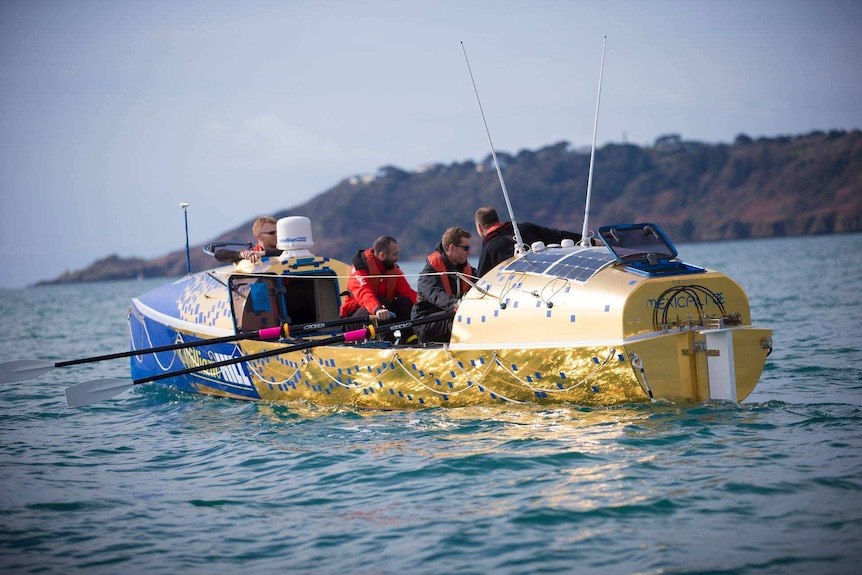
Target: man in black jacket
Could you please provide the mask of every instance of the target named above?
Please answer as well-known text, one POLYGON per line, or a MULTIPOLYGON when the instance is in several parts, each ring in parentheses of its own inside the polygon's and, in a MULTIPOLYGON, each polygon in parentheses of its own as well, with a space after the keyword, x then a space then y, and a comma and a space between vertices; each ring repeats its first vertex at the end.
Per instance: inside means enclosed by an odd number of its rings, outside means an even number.
MULTIPOLYGON (((498 264, 513 257, 515 248, 515 236, 512 222, 500 222, 496 209, 486 206, 477 210, 474 218, 478 234, 483 238, 483 242, 478 265, 478 276, 483 276, 498 264)), ((581 237, 579 233, 539 226, 531 223, 527 222, 517 224, 522 239, 527 248, 534 242, 541 241, 547 244, 559 244, 566 238, 571 239, 576 243, 580 241, 581 237)))
POLYGON ((252 227, 252 231, 257 243, 253 248, 239 251, 224 249, 217 250, 213 255, 218 261, 228 263, 237 263, 245 259, 255 263, 259 261, 264 256, 268 257, 281 255, 282 250, 277 249, 277 222, 275 218, 270 216, 264 216, 256 219, 252 227))
MULTIPOLYGON (((474 275, 468 260, 471 248, 470 240, 471 234, 462 228, 452 227, 445 231, 435 251, 428 256, 418 282, 418 293, 417 302, 412 311, 412 319, 419 319, 445 311, 455 311, 463 295, 471 288, 465 278, 474 275)), ((415 326, 415 331, 420 343, 437 342, 447 343, 451 335, 453 320, 449 319, 415 326)))

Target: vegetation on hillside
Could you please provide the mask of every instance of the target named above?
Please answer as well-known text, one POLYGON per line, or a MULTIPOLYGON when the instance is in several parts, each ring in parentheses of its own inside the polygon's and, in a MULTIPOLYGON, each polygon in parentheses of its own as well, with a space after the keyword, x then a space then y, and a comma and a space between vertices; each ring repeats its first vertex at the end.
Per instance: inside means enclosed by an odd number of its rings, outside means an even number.
MULTIPOLYGON (((806 135, 753 139, 741 133, 732 144, 708 144, 686 141, 676 134, 659 137, 651 147, 611 143, 597 150, 593 178, 590 229, 613 223, 653 222, 661 226, 674 242, 860 232, 862 223, 862 131, 812 132, 806 135)), ((281 211, 273 216, 302 215, 311 218, 316 253, 348 261, 356 250, 367 248, 380 233, 398 238, 403 259, 419 259, 430 253, 447 227, 460 226, 473 231, 472 215, 479 206, 493 205, 504 218, 507 212, 496 171, 490 155, 480 163, 436 164, 410 173, 394 166, 381 167, 375 175, 348 177, 333 188, 302 205, 281 211)), ((582 226, 589 165, 589 150, 576 150, 564 141, 540 149, 497 154, 517 220, 580 232, 582 226)), ((184 250, 148 261, 130 260, 124 277, 180 276, 187 270, 184 250)), ((113 255, 84 270, 59 277, 58 282, 94 280, 118 278, 117 261, 113 255)), ((212 241, 249 241, 250 221, 212 241)), ((192 251, 193 271, 213 267, 216 262, 197 246, 192 251)))

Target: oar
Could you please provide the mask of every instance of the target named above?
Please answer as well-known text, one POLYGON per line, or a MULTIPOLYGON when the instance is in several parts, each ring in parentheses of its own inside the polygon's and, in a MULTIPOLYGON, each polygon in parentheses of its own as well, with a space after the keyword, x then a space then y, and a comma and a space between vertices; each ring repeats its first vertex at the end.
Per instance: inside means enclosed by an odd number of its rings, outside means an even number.
MULTIPOLYGON (((358 341, 406 329, 418 325, 450 319, 454 316, 454 312, 442 312, 420 319, 384 325, 376 328, 372 325, 319 340, 308 341, 285 347, 278 348, 240 357, 192 367, 178 371, 165 373, 134 380, 112 379, 91 380, 67 387, 65 391, 68 407, 77 407, 87 405, 111 398, 137 385, 226 366, 317 347, 345 342, 358 341)), ((353 318, 354 324, 358 318, 353 318)))
POLYGON ((325 328, 358 323, 357 318, 343 318, 332 320, 293 325, 284 324, 280 326, 234 335, 180 343, 151 348, 147 348, 54 363, 37 360, 15 360, 0 364, 0 384, 19 382, 35 378, 55 368, 142 355, 251 339, 272 340, 283 336, 288 337, 292 334, 311 333, 325 328))

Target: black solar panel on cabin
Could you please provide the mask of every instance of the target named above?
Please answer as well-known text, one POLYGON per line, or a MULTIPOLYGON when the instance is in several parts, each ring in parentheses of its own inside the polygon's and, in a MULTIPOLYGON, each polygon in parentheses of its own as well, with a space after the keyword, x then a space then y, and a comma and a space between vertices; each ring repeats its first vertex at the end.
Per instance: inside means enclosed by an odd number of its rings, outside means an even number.
POLYGON ((573 253, 553 248, 542 252, 528 254, 513 261, 505 267, 503 271, 514 272, 523 272, 550 275, 585 282, 606 265, 616 260, 610 252, 602 250, 580 250, 573 253))

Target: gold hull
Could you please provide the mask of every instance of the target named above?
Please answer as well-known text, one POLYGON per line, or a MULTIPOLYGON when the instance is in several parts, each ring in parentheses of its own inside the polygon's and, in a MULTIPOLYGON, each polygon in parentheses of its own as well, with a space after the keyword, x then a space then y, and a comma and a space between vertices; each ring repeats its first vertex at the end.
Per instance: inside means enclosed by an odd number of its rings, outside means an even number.
MULTIPOLYGON (((706 270, 664 277, 633 272, 631 268, 607 258, 603 247, 549 250, 550 264, 541 269, 541 255, 528 255, 492 270, 465 296, 455 316, 451 342, 437 347, 396 346, 375 341, 314 347, 244 362, 229 370, 207 370, 167 382, 182 389, 213 395, 278 402, 306 402, 323 406, 349 405, 361 408, 400 409, 518 403, 605 406, 662 399, 677 403, 716 400, 743 401, 754 389, 771 348, 772 331, 752 326, 747 296, 739 285, 720 273, 706 270), (556 260, 570 256, 589 258, 586 274, 575 279, 552 273, 556 260)), ((313 321, 332 318, 349 269, 343 263, 322 258, 288 259, 269 258, 260 264, 223 268, 188 278, 160 295, 133 301, 133 315, 144 330, 168 328, 165 336, 206 338, 249 328, 249 321, 273 323, 259 307, 276 308, 280 302, 259 297, 252 314, 249 310, 255 283, 268 282, 270 294, 280 293, 287 309, 298 310, 297 301, 313 321), (153 312, 147 305, 155 307, 161 297, 161 311, 153 312)), ((245 340, 220 356, 238 358, 292 344, 245 340)), ((201 353, 180 355, 174 369, 215 362, 201 353)), ((170 372, 160 366, 133 366, 133 375, 170 372)), ((145 348, 152 334, 141 334, 139 343, 132 344, 145 348)))
MULTIPOLYGON (((482 350, 460 349, 455 346, 432 349, 402 347, 374 348, 355 346, 325 346, 248 362, 247 369, 261 400, 279 402, 305 402, 322 406, 348 405, 360 408, 393 409, 436 407, 462 407, 476 405, 508 403, 556 404, 563 403, 587 406, 606 406, 662 399, 677 402, 700 401, 717 398, 711 392, 707 351, 690 353, 693 342, 707 341, 703 332, 667 333, 617 346, 591 346, 575 348, 547 348, 482 350)), ((741 401, 750 394, 759 379, 767 352, 761 345, 762 340, 771 336, 770 330, 739 328, 730 331, 737 361, 734 365, 735 397, 720 398, 741 401)), ((200 379, 196 387, 199 393, 238 397, 206 383, 206 379, 200 379)), ((241 344, 243 353, 251 354, 272 349, 276 344, 258 342, 241 344)))

